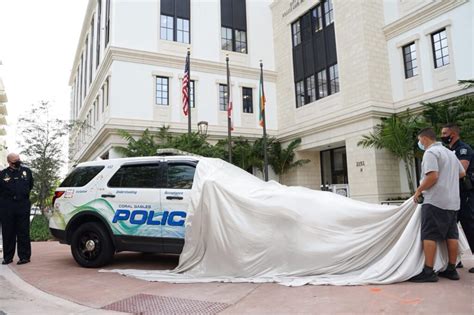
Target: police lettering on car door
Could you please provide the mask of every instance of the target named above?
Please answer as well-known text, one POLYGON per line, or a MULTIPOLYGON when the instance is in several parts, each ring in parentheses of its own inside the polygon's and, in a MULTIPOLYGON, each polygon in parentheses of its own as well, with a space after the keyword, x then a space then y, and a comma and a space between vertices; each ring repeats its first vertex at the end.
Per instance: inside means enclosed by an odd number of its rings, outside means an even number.
POLYGON ((186 211, 171 211, 173 212, 165 211, 156 212, 154 211, 149 211, 141 209, 130 210, 126 209, 119 209, 115 211, 115 215, 112 221, 113 223, 117 223, 119 221, 125 221, 135 225, 159 225, 180 226, 184 226, 186 215, 186 211))

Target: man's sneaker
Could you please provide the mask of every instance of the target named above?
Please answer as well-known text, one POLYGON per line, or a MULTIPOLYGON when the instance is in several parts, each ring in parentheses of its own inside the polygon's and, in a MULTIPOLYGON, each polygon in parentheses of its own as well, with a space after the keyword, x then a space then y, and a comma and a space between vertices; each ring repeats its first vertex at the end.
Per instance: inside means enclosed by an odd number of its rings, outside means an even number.
POLYGON ((469 269, 469 273, 474 273, 474 267, 469 269))
POLYGON ((438 281, 438 277, 434 271, 433 270, 425 271, 427 270, 422 270, 419 274, 409 279, 410 282, 420 282, 418 283, 425 282, 436 282, 438 281))
POLYGON ((457 273, 456 269, 450 270, 446 269, 445 271, 437 273, 439 277, 447 278, 451 280, 459 280, 460 278, 458 272, 457 273))
POLYGON ((463 268, 464 267, 462 261, 458 261, 460 262, 456 265, 456 268, 463 268))

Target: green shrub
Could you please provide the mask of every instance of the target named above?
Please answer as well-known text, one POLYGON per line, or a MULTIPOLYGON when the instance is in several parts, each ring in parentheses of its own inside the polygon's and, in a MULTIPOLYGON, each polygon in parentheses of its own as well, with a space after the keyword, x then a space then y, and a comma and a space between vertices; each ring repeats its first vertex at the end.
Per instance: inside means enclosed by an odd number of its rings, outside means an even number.
POLYGON ((49 229, 49 222, 45 215, 34 215, 32 222, 31 220, 30 231, 30 237, 32 241, 46 241, 52 239, 53 239, 49 229))

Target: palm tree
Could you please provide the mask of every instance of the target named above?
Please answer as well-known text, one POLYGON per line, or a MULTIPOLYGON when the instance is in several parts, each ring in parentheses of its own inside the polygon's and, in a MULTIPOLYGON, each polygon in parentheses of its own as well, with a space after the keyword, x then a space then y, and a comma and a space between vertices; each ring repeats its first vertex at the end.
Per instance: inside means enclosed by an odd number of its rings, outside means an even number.
POLYGON ((426 121, 432 125, 436 130, 440 130, 442 126, 448 123, 456 123, 461 129, 461 138, 466 142, 474 146, 474 95, 465 94, 457 97, 453 99, 434 103, 423 103, 425 110, 423 111, 423 115, 426 121))
POLYGON ((297 138, 290 142, 290 143, 284 150, 279 141, 273 141, 270 145, 269 163, 273 169, 275 173, 279 176, 279 182, 282 175, 289 171, 290 169, 301 166, 311 161, 310 160, 302 159, 294 161, 295 155, 295 150, 297 146, 301 143, 301 139, 297 138))
POLYGON ((119 134, 127 141, 127 147, 117 147, 116 150, 120 153, 127 157, 152 156, 156 154, 158 148, 160 147, 155 140, 155 137, 147 128, 138 139, 135 139, 128 131, 124 130, 118 130, 119 134))
POLYGON ((382 118, 381 123, 374 127, 374 131, 365 136, 356 144, 365 148, 369 147, 379 149, 386 149, 404 162, 410 191, 413 195, 415 189, 413 181, 414 177, 413 170, 415 154, 415 149, 417 142, 416 135, 421 126, 417 115, 411 115, 407 109, 406 115, 400 115, 395 114, 386 118, 382 118))

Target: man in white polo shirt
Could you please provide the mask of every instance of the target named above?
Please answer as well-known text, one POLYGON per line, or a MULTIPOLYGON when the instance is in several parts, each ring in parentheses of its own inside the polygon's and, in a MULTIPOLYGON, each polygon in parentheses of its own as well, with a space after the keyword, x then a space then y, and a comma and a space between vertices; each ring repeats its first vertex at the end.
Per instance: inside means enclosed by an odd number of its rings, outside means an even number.
POLYGON ((415 202, 420 202, 419 197, 423 195, 424 199, 422 206, 421 238, 423 242, 423 249, 425 257, 425 265, 422 272, 409 280, 413 282, 438 282, 438 275, 453 280, 460 280, 455 267, 458 250, 457 212, 460 208, 459 187, 459 179, 465 176, 464 168, 453 152, 443 146, 440 142, 436 142, 436 134, 432 128, 425 128, 418 133, 418 145, 421 150, 426 150, 423 156, 422 165, 422 179, 414 197, 415 202), (437 241, 447 241, 449 260, 448 268, 437 275, 433 269, 437 241))

